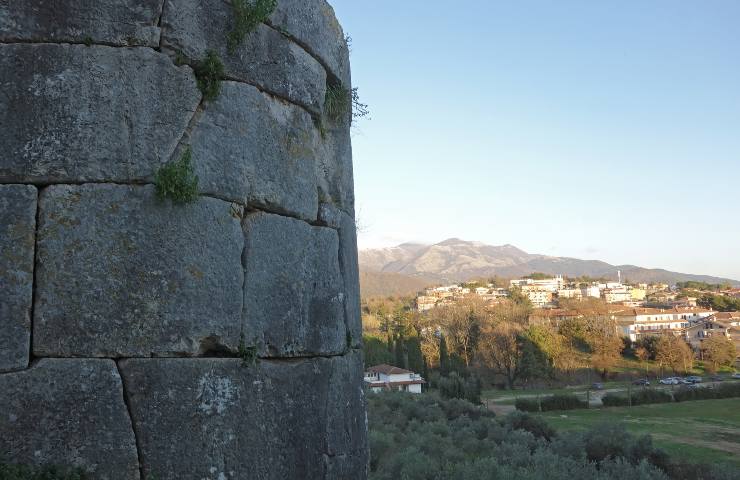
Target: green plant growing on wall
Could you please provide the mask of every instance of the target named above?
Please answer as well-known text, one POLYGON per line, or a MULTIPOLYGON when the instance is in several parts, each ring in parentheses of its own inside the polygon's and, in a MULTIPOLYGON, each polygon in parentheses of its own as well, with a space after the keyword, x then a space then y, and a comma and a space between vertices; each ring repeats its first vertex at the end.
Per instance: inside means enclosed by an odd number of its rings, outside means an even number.
POLYGON ((240 334, 240 339, 238 347, 238 356, 242 361, 242 366, 247 367, 256 365, 258 361, 257 352, 257 347, 253 345, 251 346, 247 346, 245 341, 244 334, 240 334))
POLYGON ((229 53, 233 54, 244 39, 246 35, 253 31, 258 25, 266 20, 273 12, 277 5, 277 0, 232 0, 232 5, 234 17, 234 28, 228 33, 227 42, 229 53))
POLYGON ((334 121, 340 120, 343 116, 348 115, 351 107, 351 95, 349 90, 339 85, 327 85, 324 103, 324 114, 330 119, 334 121))
POLYGON ((327 85, 324 104, 324 111, 327 117, 333 121, 339 121, 345 116, 351 114, 352 120, 366 117, 369 113, 368 105, 360 102, 358 90, 356 87, 350 90, 339 85, 327 85))
POLYGON ((155 176, 156 194, 161 199, 170 198, 173 202, 182 204, 191 202, 197 199, 198 195, 198 178, 194 173, 192 163, 192 151, 189 146, 179 159, 164 165, 158 171, 155 176))
POLYGON ((224 75, 224 66, 217 54, 213 51, 208 51, 205 59, 197 63, 194 69, 197 80, 198 87, 202 93, 205 100, 213 100, 217 98, 220 93, 221 86, 220 82, 224 75))

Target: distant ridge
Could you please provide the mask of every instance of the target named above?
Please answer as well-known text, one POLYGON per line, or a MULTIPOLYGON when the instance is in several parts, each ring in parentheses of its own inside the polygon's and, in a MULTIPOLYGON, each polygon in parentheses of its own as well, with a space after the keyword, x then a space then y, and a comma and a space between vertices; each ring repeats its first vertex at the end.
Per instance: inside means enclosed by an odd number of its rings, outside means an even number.
MULTIPOLYGON (((631 282, 642 283, 661 282, 671 284, 682 281, 699 281, 711 283, 730 283, 740 287, 740 281, 713 276, 681 273, 660 269, 650 269, 632 265, 612 265, 603 261, 530 254, 512 245, 494 246, 453 238, 431 245, 405 243, 391 248, 360 250, 359 261, 364 285, 382 284, 383 280, 377 274, 385 274, 385 281, 391 281, 387 274, 394 274, 392 282, 403 285, 405 294, 413 293, 409 289, 440 283, 465 281, 476 278, 498 276, 510 278, 522 276, 537 272, 570 276, 582 276, 616 278, 618 269, 622 272, 622 278, 631 282), (416 285, 410 280, 417 280, 416 285)), ((384 291, 392 290, 390 283, 384 291)), ((381 291, 373 286, 373 291, 381 291)))

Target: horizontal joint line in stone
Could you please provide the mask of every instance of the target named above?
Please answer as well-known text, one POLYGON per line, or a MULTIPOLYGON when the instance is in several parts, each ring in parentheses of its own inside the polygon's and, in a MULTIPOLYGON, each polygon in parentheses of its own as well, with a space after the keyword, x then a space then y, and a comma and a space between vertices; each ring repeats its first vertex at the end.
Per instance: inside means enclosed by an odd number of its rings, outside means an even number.
POLYGON ((289 40, 297 45, 322 66, 328 76, 336 78, 337 76, 329 67, 327 63, 319 56, 305 43, 288 32, 278 28, 273 25, 269 21, 263 24, 284 36, 289 40))
MULTIPOLYGON (((248 213, 266 213, 293 219, 301 221, 310 225, 338 230, 338 228, 326 225, 318 220, 307 220, 298 216, 290 214, 280 210, 254 206, 244 202, 230 199, 217 195, 200 193, 199 197, 206 198, 210 198, 228 203, 236 204, 245 208, 248 213)), ((53 186, 73 186, 96 185, 140 186, 155 186, 154 182, 140 181, 121 182, 106 180, 100 181, 85 181, 73 182, 69 181, 59 182, 48 182, 44 181, 32 182, 23 181, 13 182, 3 181, 0 185, 27 185, 42 188, 53 186)))
MULTIPOLYGON (((28 367, 0 373, 0 375, 22 372, 33 368, 41 359, 58 360, 111 360, 115 362, 126 360, 196 360, 200 361, 221 360, 231 360, 240 361, 243 359, 235 355, 215 356, 169 356, 165 355, 151 356, 75 356, 56 356, 34 355, 33 360, 28 367)), ((318 354, 298 356, 257 356, 258 361, 275 362, 296 362, 322 358, 329 359, 346 356, 361 349, 351 348, 335 354, 318 354)))
POLYGON ((19 44, 32 45, 71 45, 91 47, 98 46, 102 46, 114 48, 126 48, 149 49, 156 51, 158 51, 158 46, 144 45, 123 45, 110 42, 104 42, 96 41, 89 44, 83 41, 73 41, 71 40, 57 41, 46 39, 13 39, 9 40, 4 40, 0 41, 0 45, 15 45, 19 44))

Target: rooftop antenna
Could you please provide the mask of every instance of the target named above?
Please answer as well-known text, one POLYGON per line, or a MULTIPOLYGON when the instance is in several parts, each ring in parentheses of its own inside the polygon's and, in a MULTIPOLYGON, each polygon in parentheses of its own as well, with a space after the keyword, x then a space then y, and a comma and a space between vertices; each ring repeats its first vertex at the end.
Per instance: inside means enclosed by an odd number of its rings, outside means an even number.
POLYGON ((618 283, 621 284, 621 270, 618 270, 618 283))

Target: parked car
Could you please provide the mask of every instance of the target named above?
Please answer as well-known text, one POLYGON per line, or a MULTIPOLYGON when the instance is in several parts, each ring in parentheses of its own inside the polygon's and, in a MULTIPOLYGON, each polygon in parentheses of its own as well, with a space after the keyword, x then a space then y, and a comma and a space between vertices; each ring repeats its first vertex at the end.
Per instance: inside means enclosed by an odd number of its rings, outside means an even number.
POLYGON ((709 379, 714 382, 720 382, 724 380, 725 379, 721 376, 717 375, 709 377, 711 378, 709 379))
POLYGON ((646 379, 639 379, 632 382, 633 385, 644 386, 649 386, 650 384, 650 382, 646 379))
POLYGON ((740 372, 735 372, 737 373, 732 374, 731 378, 734 379, 740 379, 740 372))
POLYGON ((666 377, 668 378, 661 379, 659 382, 660 384, 669 385, 678 385, 679 383, 679 379, 675 377, 666 377))
POLYGON ((604 385, 601 383, 597 383, 593 383, 591 386, 591 389, 596 390, 602 390, 604 389, 604 385))
POLYGON ((696 376, 689 376, 685 378, 692 384, 696 383, 700 383, 704 380, 700 377, 696 376))

